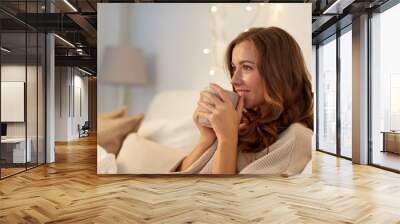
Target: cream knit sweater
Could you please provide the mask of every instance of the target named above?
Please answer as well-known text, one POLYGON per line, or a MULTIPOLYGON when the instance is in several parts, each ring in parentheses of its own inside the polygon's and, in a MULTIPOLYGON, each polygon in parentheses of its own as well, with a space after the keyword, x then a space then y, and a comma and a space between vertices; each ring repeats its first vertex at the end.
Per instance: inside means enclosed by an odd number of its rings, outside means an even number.
MULTIPOLYGON (((268 174, 289 176, 301 173, 311 159, 311 144, 313 132, 310 129, 299 123, 294 123, 279 135, 278 140, 269 147, 269 154, 266 149, 257 153, 248 153, 238 152, 237 173, 242 174, 268 174)), ((183 159, 183 158, 170 169, 171 173, 192 174, 196 173, 203 174, 211 174, 217 144, 217 140, 206 152, 187 169, 185 171, 175 172, 176 168, 179 166, 183 159)))
MULTIPOLYGON (((166 146, 149 140, 134 133, 131 133, 124 142, 120 152, 117 158, 118 174, 211 174, 211 172, 217 146, 217 141, 197 160, 187 169, 183 171, 175 172, 178 167, 187 154, 187 151, 166 146)), ((281 133, 277 141, 270 146, 268 155, 266 149, 257 153, 245 153, 239 152, 237 164, 237 174, 267 174, 289 176, 301 173, 311 159, 311 140, 313 132, 302 124, 294 123, 281 133)))

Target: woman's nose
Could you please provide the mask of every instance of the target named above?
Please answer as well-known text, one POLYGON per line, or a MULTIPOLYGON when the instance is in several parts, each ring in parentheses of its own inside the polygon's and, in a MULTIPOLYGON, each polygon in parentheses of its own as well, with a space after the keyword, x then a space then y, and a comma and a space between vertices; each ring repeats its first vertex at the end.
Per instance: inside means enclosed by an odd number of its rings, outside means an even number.
POLYGON ((235 84, 238 85, 242 83, 242 80, 240 76, 239 72, 235 72, 232 77, 231 80, 231 84, 235 84))

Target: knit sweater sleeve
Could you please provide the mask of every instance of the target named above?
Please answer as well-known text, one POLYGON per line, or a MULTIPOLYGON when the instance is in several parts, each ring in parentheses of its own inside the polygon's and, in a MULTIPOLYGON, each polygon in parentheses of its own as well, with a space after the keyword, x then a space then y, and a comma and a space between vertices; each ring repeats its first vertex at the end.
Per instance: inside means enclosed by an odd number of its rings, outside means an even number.
POLYGON ((311 130, 297 123, 284 138, 282 142, 279 146, 269 153, 257 159, 248 165, 239 172, 239 174, 266 174, 286 176, 290 176, 295 175, 301 173, 310 161, 312 156, 311 141, 313 133, 311 130))
POLYGON ((218 144, 216 140, 198 159, 185 170, 183 171, 176 171, 176 170, 180 165, 184 159, 185 158, 180 159, 170 170, 170 174, 198 174, 208 163, 213 156, 216 150, 218 144))

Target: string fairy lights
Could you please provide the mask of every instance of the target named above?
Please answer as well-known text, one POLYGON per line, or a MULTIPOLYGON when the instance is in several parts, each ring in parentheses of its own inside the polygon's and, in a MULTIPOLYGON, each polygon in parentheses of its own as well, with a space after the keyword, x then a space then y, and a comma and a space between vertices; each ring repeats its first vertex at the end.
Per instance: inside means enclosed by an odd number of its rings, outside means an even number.
MULTIPOLYGON (((209 70, 209 75, 212 76, 219 74, 224 74, 223 64, 224 54, 227 46, 230 40, 227 39, 225 24, 227 12, 231 10, 229 5, 219 4, 221 5, 212 5, 210 8, 210 12, 211 24, 210 29, 212 40, 213 45, 209 47, 202 50, 203 54, 213 58, 213 64, 209 70)), ((244 10, 251 15, 247 17, 248 19, 247 25, 243 28, 243 32, 248 32, 249 28, 254 27, 256 21, 259 15, 260 8, 264 6, 264 2, 257 5, 255 4, 247 4, 244 8, 244 10)))

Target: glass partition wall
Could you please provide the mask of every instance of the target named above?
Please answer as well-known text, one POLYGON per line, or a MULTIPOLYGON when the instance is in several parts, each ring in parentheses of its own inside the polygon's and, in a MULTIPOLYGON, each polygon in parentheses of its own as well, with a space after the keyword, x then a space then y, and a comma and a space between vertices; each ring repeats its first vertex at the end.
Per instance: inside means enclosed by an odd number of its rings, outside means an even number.
POLYGON ((336 37, 333 36, 320 44, 317 49, 318 53, 318 91, 317 95, 318 99, 318 112, 317 116, 318 122, 317 132, 318 149, 329 153, 336 154, 337 143, 336 132, 337 134, 336 123, 336 81, 337 77, 336 70, 336 37))
POLYGON ((371 142, 370 146, 369 159, 371 164, 384 168, 400 172, 400 72, 399 54, 400 50, 400 34, 397 29, 400 18, 400 3, 382 12, 374 14, 371 19, 371 51, 370 108, 370 138, 371 142))
POLYGON ((352 156, 352 89, 352 45, 351 24, 335 34, 324 40, 317 45, 317 118, 317 139, 317 150, 342 157, 350 160, 352 156))
MULTIPOLYGON (((369 18, 368 35, 369 42, 368 49, 369 54, 368 69, 368 142, 368 164, 396 172, 400 172, 400 99, 400 65, 398 61, 400 49, 400 34, 396 28, 400 19, 400 4, 396 1, 389 1, 371 12, 369 18)), ((352 43, 352 27, 350 25, 337 32, 335 37, 331 36, 317 45, 317 103, 317 140, 316 145, 318 150, 349 159, 352 158, 352 43)))
POLYGON ((352 38, 351 25, 341 31, 340 42, 340 47, 339 52, 340 58, 339 62, 340 68, 340 92, 339 90, 340 98, 340 151, 341 156, 348 158, 352 158, 352 38))
MULTIPOLYGON (((45 74, 45 34, 26 24, 4 11, 0 11, 0 40, 1 50, 0 63, 1 69, 0 78, 1 84, 0 88, 1 92, 0 105, 1 136, 0 153, 0 179, 4 178, 37 166, 41 164, 45 163, 45 74)), ((20 1, 17 5, 22 9, 26 8, 25 12, 36 12, 33 10, 39 10, 38 1, 28 3, 20 1)))

